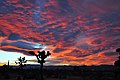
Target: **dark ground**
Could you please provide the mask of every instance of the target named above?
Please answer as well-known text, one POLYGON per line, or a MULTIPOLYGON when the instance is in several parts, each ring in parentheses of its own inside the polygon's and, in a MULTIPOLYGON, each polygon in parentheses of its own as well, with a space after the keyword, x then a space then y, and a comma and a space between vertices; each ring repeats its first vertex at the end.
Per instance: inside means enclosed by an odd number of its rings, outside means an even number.
MULTIPOLYGON (((119 77, 115 77, 115 72, 114 70, 110 71, 111 70, 107 71, 109 70, 104 71, 90 70, 59 70, 55 69, 57 70, 44 70, 44 80, 120 80, 120 75, 117 76, 119 77)), ((0 69, 0 80, 23 80, 22 77, 24 77, 24 80, 40 80, 40 71, 37 69, 26 69, 22 70, 18 69, 7 69, 4 68, 0 69)))

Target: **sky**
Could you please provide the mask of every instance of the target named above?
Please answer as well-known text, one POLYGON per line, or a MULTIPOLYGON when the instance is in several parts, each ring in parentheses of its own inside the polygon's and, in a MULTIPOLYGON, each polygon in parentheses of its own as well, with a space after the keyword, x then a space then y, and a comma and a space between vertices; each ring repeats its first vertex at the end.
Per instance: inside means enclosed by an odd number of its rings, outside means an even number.
POLYGON ((7 64, 8 59, 9 60, 11 65, 15 65, 15 61, 21 56, 26 58, 28 61, 27 65, 28 64, 36 64, 37 62, 36 57, 29 54, 28 51, 33 51, 37 52, 38 50, 43 51, 41 50, 49 51, 51 52, 51 56, 50 56, 45 60, 48 61, 44 64, 47 65, 113 65, 114 61, 118 59, 118 53, 114 51, 120 47, 120 0, 0 0, 0 65, 7 64))

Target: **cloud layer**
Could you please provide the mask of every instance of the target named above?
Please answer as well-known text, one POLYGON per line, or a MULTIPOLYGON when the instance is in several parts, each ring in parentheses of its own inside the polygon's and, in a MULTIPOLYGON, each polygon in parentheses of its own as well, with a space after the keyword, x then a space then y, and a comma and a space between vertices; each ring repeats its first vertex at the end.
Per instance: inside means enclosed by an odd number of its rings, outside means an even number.
POLYGON ((0 3, 0 40, 1 50, 10 51, 20 52, 24 54, 29 56, 28 52, 26 51, 33 50, 38 50, 46 48, 52 51, 52 56, 50 59, 50 63, 53 64, 60 64, 81 65, 92 65, 109 64, 113 64, 113 62, 118 58, 116 58, 118 54, 114 52, 116 48, 120 47, 120 14, 120 2, 119 0, 113 1, 115 0, 106 0, 102 1, 94 0, 33 0, 35 1, 27 0, 12 0, 14 1, 8 0, 1 0, 0 3))

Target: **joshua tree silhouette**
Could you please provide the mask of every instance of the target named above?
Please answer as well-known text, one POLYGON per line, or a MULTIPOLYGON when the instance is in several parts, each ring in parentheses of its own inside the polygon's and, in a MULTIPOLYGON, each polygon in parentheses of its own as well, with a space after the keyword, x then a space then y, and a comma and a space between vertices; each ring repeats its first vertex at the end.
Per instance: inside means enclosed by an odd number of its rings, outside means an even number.
POLYGON ((115 52, 118 52, 120 56, 120 48, 119 48, 115 50, 117 51, 115 52))
POLYGON ((25 63, 28 61, 24 59, 26 58, 24 56, 23 58, 21 57, 19 58, 17 58, 19 59, 14 62, 17 64, 19 64, 21 70, 22 68, 23 70, 23 66, 25 66, 24 62, 25 63))
POLYGON ((8 61, 8 65, 7 63, 8 69, 10 68, 9 65, 9 59, 8 61))
POLYGON ((41 75, 41 80, 44 80, 43 75, 43 63, 47 62, 45 60, 48 56, 52 55, 51 54, 48 50, 47 53, 44 51, 40 51, 42 52, 38 51, 38 54, 34 54, 36 53, 32 51, 29 51, 30 54, 36 56, 36 57, 38 61, 39 64, 40 62, 41 67, 40 65, 41 75))
POLYGON ((115 51, 119 53, 119 60, 115 61, 114 65, 118 67, 120 67, 120 49, 119 47, 118 49, 115 49, 117 50, 115 51))
POLYGON ((115 75, 116 79, 119 73, 120 74, 120 48, 117 48, 119 49, 115 49, 117 50, 115 51, 119 53, 119 59, 118 60, 114 62, 114 66, 116 67, 115 75))

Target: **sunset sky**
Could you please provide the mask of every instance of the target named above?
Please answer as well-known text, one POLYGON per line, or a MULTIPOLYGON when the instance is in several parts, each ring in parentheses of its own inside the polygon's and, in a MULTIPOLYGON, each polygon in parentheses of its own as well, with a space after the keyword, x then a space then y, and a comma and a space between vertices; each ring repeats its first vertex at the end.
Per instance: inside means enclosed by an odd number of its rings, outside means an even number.
POLYGON ((37 62, 36 57, 29 54, 28 51, 49 50, 52 54, 46 61, 45 65, 102 65, 106 64, 111 65, 115 62, 114 61, 118 59, 118 53, 115 52, 116 49, 120 47, 120 0, 0 0, 0 65, 6 64, 9 59, 11 65, 15 65, 15 61, 19 56, 25 57, 28 61, 27 65, 28 64, 36 64, 37 62))

